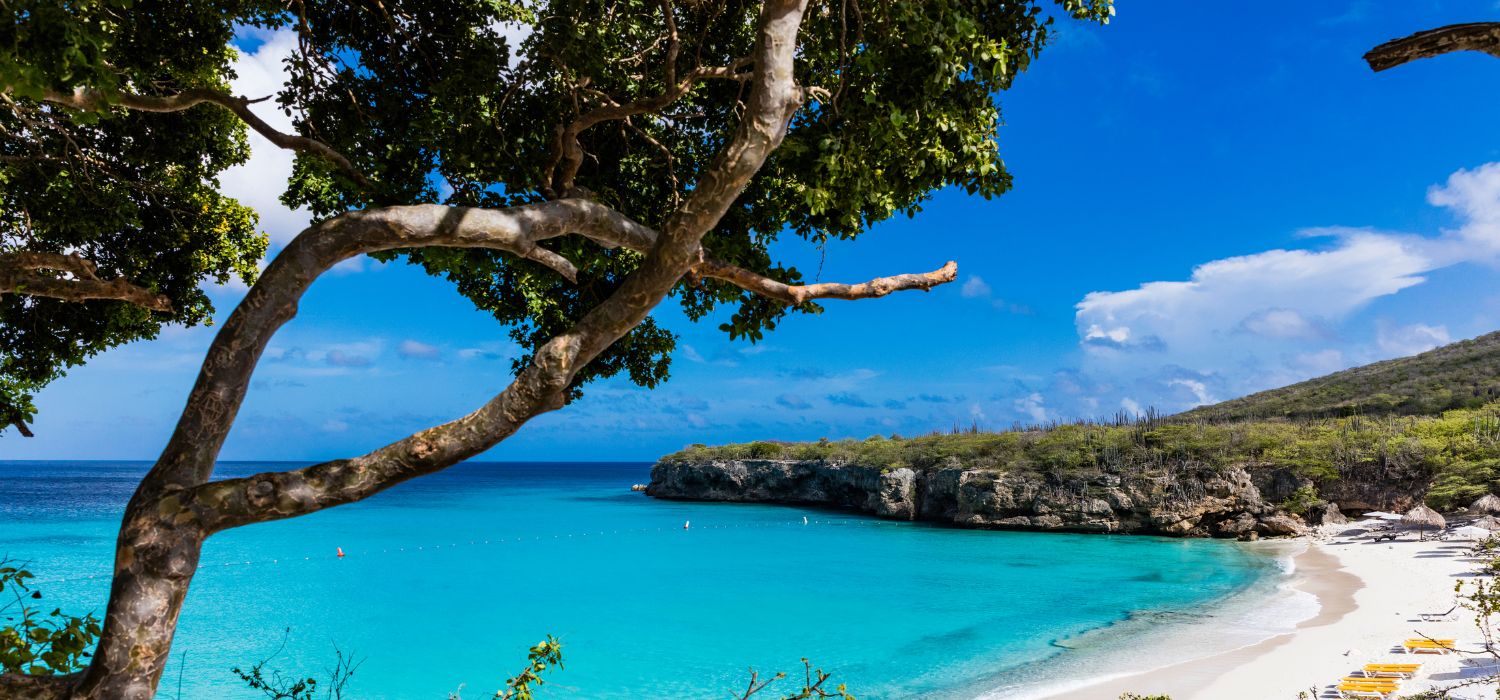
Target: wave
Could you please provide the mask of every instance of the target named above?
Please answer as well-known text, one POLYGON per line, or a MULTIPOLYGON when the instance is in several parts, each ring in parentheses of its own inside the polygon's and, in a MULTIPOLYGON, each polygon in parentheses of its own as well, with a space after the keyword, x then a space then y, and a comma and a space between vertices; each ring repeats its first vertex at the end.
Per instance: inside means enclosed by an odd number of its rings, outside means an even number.
POLYGON ((987 688, 977 691, 976 700, 1009 700, 1047 698, 1122 677, 1139 674, 1244 648, 1292 631, 1319 612, 1317 597, 1294 588, 1295 556, 1306 549, 1303 543, 1272 542, 1245 546, 1265 559, 1266 572, 1225 597, 1182 609, 1131 611, 1123 620, 1052 643, 1059 651, 1047 660, 1003 672, 991 679, 987 688))

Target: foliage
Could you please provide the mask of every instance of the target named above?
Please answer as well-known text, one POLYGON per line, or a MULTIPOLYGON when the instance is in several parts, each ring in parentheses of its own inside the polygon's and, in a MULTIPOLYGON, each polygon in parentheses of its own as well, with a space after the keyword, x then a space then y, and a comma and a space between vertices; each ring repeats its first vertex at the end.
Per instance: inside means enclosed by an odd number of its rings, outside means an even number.
POLYGON ((1299 515, 1303 514, 1321 502, 1320 498, 1315 487, 1309 485, 1300 487, 1278 505, 1283 510, 1299 515))
MULTIPOLYGON (((547 635, 545 639, 530 648, 526 667, 517 675, 508 679, 504 687, 491 696, 495 700, 535 700, 536 690, 545 685, 544 672, 563 669, 562 643, 552 635, 547 635)), ((252 666, 249 672, 234 667, 231 671, 252 689, 260 691, 273 700, 314 700, 318 685, 316 678, 299 676, 283 677, 279 671, 272 671, 269 679, 265 674, 264 667, 284 649, 287 640, 284 634, 281 647, 269 657, 252 666)), ((831 691, 823 687, 833 677, 821 669, 814 669, 810 661, 803 657, 804 683, 793 694, 781 696, 779 700, 857 700, 842 683, 831 691)), ((339 699, 360 663, 335 648, 337 659, 335 666, 327 671, 330 680, 325 686, 325 698, 339 699)), ((786 678, 787 673, 779 672, 769 679, 761 680, 758 673, 751 669, 749 681, 744 691, 734 696, 740 700, 748 700, 766 690, 770 685, 786 678)), ((461 690, 448 694, 448 700, 461 700, 461 690)))
MULTIPOLYGON (((1278 389, 1195 409, 1185 414, 1189 419, 1228 420, 1279 418, 1298 419, 1361 415, 1434 415, 1451 409, 1474 408, 1496 401, 1500 396, 1500 333, 1493 333, 1448 345, 1414 356, 1365 365, 1278 389)), ((1492 425, 1489 429, 1500 430, 1500 425, 1492 425)))
POLYGON ((34 416, 33 394, 74 365, 109 347, 156 336, 165 323, 193 325, 210 321, 214 306, 201 287, 205 282, 251 281, 267 245, 252 211, 218 192, 218 175, 248 157, 244 126, 229 112, 205 107, 160 115, 106 109, 91 113, 45 105, 37 100, 44 89, 96 88, 112 95, 125 88, 152 94, 169 94, 192 88, 224 88, 234 53, 228 46, 237 17, 253 22, 259 10, 234 2, 231 9, 204 3, 114 0, 66 3, 44 0, 6 2, 0 24, 0 84, 9 94, 0 104, 0 255, 17 252, 75 252, 97 264, 100 278, 123 278, 170 298, 172 313, 153 312, 119 301, 67 301, 20 294, 0 294, 0 430, 34 416))
MULTIPOLYGON (((0 249, 80 249, 108 271, 170 295, 177 310, 170 318, 111 302, 75 304, 8 294, 0 303, 0 417, 30 418, 29 394, 101 349, 154 335, 164 322, 203 323, 213 309, 198 287, 204 279, 250 278, 265 246, 249 211, 217 193, 217 174, 246 157, 244 130, 229 112, 208 105, 164 115, 105 108, 84 113, 38 106, 44 90, 95 89, 116 105, 124 93, 162 95, 227 85, 233 51, 227 44, 238 26, 296 31, 299 51, 289 62, 290 81, 275 103, 295 116, 295 129, 344 153, 369 181, 360 183, 318 157, 300 152, 283 201, 326 217, 357 208, 418 203, 500 207, 571 195, 590 197, 657 228, 706 171, 738 125, 746 90, 738 78, 702 80, 665 105, 579 130, 580 160, 560 163, 559 131, 594 108, 668 95, 700 66, 743 70, 755 36, 757 2, 626 0, 393 0, 385 3, 243 0, 175 4, 158 0, 24 0, 6 5, 11 21, 0 29, 0 83, 11 98, 0 112, 4 160, 0 249)), ((704 242, 719 259, 790 283, 804 279, 802 271, 773 262, 768 248, 784 231, 814 242, 854 238, 872 223, 917 212, 934 191, 951 185, 988 198, 1005 192, 1012 183, 998 152, 996 92, 1008 89, 1053 37, 1054 14, 1103 23, 1114 13, 1109 0, 997 3, 982 0, 813 2, 798 45, 797 80, 819 96, 796 116, 784 143, 704 242)), ((569 327, 616 289, 642 258, 635 253, 562 238, 547 244, 578 266, 576 284, 532 262, 487 249, 429 249, 386 252, 443 279, 501 323, 528 352, 569 327)), ((813 302, 789 307, 717 280, 684 280, 674 294, 695 321, 724 306, 722 329, 732 338, 759 339, 789 312, 818 313, 813 302)), ((676 337, 648 318, 577 375, 574 386, 621 373, 647 388, 667 379, 676 337)))
POLYGON ((32 588, 28 582, 35 577, 26 569, 5 559, 0 559, 0 595, 11 600, 0 605, 0 613, 8 624, 0 629, 0 674, 59 675, 76 672, 87 666, 91 650, 101 631, 99 620, 91 614, 80 617, 67 615, 56 609, 43 615, 30 601, 43 599, 42 593, 32 588))
POLYGON ((561 650, 561 643, 549 634, 545 639, 528 650, 528 665, 522 672, 506 681, 506 687, 496 692, 494 696, 495 700, 533 700, 533 686, 540 687, 546 683, 541 675, 553 667, 559 670, 563 669, 561 650))
MULTIPOLYGON (((940 469, 961 464, 965 470, 1073 475, 1159 471, 1184 466, 1214 469, 1241 466, 1256 468, 1289 468, 1316 483, 1334 481, 1361 470, 1396 470, 1432 478, 1426 502, 1441 510, 1464 506, 1483 493, 1500 492, 1500 435, 1490 427, 1500 416, 1500 401, 1476 408, 1451 410, 1437 416, 1372 418, 1357 416, 1339 418, 1213 422, 1171 418, 1086 422, 1024 427, 1004 432, 958 431, 910 438, 873 436, 864 440, 824 440, 806 443, 764 442, 715 446, 695 445, 662 458, 666 462, 757 458, 837 462, 882 468, 940 469)), ((1307 488, 1294 493, 1282 507, 1305 510, 1318 502, 1316 488, 1307 488)))
MULTIPOLYGON (((273 670, 267 676, 265 667, 284 650, 290 632, 289 628, 284 631, 281 645, 275 652, 255 664, 247 671, 236 666, 230 671, 251 689, 258 691, 271 700, 315 700, 318 696, 319 683, 315 677, 304 677, 299 675, 285 676, 279 671, 273 670)), ((335 647, 335 665, 327 671, 328 680, 323 687, 322 697, 332 700, 338 700, 344 697, 344 693, 354 674, 363 662, 335 647)))

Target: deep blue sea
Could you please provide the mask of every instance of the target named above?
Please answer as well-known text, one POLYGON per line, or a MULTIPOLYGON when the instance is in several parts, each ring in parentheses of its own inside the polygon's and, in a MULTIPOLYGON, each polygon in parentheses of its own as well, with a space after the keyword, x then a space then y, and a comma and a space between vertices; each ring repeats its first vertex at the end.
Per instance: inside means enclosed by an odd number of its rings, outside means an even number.
MULTIPOLYGON (((301 518, 224 532, 209 541, 180 623, 173 660, 158 697, 200 698, 251 698, 229 671, 276 653, 266 669, 321 677, 338 647, 363 659, 346 697, 442 700, 462 686, 464 698, 486 698, 523 667, 526 649, 549 633, 564 640, 565 670, 552 674, 541 698, 726 698, 746 684, 748 669, 795 672, 807 656, 862 698, 973 698, 1005 686, 1023 695, 1082 652, 1064 650, 1100 631, 1200 614, 1209 604, 1280 575, 1277 560, 1254 548, 1221 541, 973 531, 877 520, 851 513, 791 507, 658 501, 628 489, 649 479, 648 463, 470 463, 398 486, 370 500, 301 518)), ((117 521, 145 462, 0 462, 0 555, 29 562, 48 605, 79 613, 104 609, 117 521)), ((220 476, 294 467, 284 463, 224 463, 220 476)))

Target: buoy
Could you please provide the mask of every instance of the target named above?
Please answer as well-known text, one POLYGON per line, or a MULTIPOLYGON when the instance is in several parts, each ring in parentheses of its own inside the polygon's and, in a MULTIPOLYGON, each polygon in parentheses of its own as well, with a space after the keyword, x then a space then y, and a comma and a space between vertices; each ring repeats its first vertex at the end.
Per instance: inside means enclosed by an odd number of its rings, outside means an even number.
POLYGON ((336 549, 337 551, 337 556, 342 559, 345 555, 345 554, 341 547, 337 547, 336 549))
POLYGON ((690 521, 685 521, 683 528, 685 530, 689 529, 690 527, 690 521))
POLYGON ((806 525, 808 524, 808 519, 805 515, 802 519, 803 524, 806 525))

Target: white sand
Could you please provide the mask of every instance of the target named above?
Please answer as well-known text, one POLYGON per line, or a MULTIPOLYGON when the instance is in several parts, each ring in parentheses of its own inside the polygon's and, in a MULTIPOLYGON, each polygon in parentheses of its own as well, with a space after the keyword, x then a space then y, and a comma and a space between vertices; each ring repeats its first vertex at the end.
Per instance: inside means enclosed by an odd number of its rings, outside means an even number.
MULTIPOLYGON (((1304 690, 1311 697, 1337 697, 1332 688, 1338 679, 1371 662, 1424 662, 1424 671, 1416 680, 1403 684, 1403 694, 1486 674, 1487 655, 1406 655, 1399 650, 1400 641, 1421 634, 1436 638, 1455 638, 1462 649, 1480 650, 1479 637, 1471 613, 1460 608, 1443 622, 1420 622, 1417 613, 1446 611, 1455 604, 1454 584, 1470 575, 1477 563, 1464 556, 1468 541, 1432 542, 1403 541, 1375 544, 1359 539, 1337 537, 1313 544, 1296 558, 1296 587, 1318 597, 1319 614, 1301 623, 1295 631, 1229 652, 1111 680, 1050 697, 1060 700, 1116 700, 1122 693, 1167 694, 1175 700, 1294 700, 1304 690)), ((1452 696, 1456 698, 1495 698, 1495 684, 1473 686, 1452 696)))

